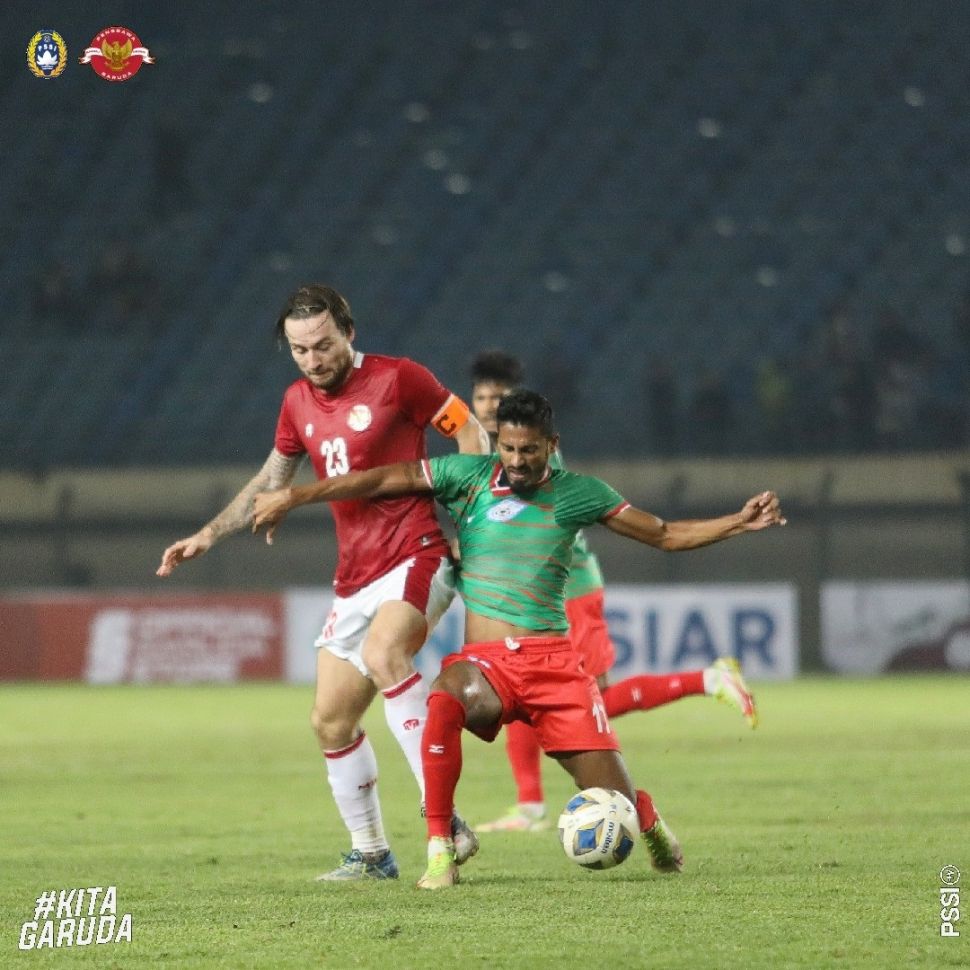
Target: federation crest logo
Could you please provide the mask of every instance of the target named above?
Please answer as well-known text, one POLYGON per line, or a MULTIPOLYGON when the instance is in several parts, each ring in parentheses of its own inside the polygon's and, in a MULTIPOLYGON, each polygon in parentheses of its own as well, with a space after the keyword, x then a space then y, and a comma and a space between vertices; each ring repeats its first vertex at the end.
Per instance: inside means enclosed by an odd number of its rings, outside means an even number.
POLYGON ((527 507, 527 504, 516 499, 506 499, 488 509, 486 515, 489 520, 495 522, 503 522, 508 521, 514 518, 527 507))
POLYGON ((372 414, 370 409, 367 405, 359 404, 353 406, 350 410, 347 419, 348 426, 353 430, 358 432, 366 430, 372 424, 372 414))
POLYGON ((103 78, 110 81, 124 81, 136 74, 144 62, 150 64, 156 63, 135 33, 125 27, 113 26, 104 29, 97 34, 79 59, 80 64, 91 64, 93 70, 103 78))
POLYGON ((60 34, 53 30, 41 29, 30 40, 26 51, 28 67, 35 76, 43 78, 51 78, 59 76, 67 66, 67 47, 60 34))

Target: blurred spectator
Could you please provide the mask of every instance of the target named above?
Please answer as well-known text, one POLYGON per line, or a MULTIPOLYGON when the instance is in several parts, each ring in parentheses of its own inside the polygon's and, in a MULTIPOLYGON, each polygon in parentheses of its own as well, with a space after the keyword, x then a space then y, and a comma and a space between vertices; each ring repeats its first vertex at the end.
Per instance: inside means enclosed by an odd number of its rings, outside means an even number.
POLYGON ((945 356, 942 379, 943 391, 949 404, 952 417, 956 424, 956 435, 952 440, 952 444, 970 444, 970 396, 966 390, 970 385, 970 291, 966 291, 958 304, 954 315, 953 332, 955 351, 952 355, 945 356))
POLYGON ((773 357, 763 357, 758 363, 755 379, 755 397, 763 427, 761 448, 767 451, 785 453, 793 450, 793 403, 794 399, 793 384, 790 374, 790 365, 773 357))
POLYGON ((922 357, 926 349, 924 340, 907 327, 899 313, 894 309, 886 307, 880 311, 873 333, 872 347, 876 362, 885 363, 900 361, 905 362, 922 357))
POLYGON ((731 436, 733 432, 733 408, 727 385, 722 374, 712 368, 705 368, 698 377, 689 406, 687 446, 688 453, 708 455, 713 454, 731 454, 734 450, 731 436))
POLYGON ((676 452, 678 435, 677 396, 677 386, 672 368, 663 358, 653 360, 649 366, 645 390, 646 406, 646 425, 649 436, 649 445, 655 453, 661 456, 670 456, 676 452))
POLYGON ((907 327, 896 311, 886 308, 880 313, 873 335, 873 348, 876 377, 876 397, 877 407, 875 423, 879 447, 890 450, 915 446, 919 437, 919 415, 928 400, 927 383, 928 356, 925 342, 907 327))
POLYGON ((844 305, 840 304, 834 308, 817 334, 811 334, 799 370, 799 378, 802 383, 799 399, 804 405, 800 410, 802 444, 810 451, 869 451, 875 447, 875 416, 876 402, 873 369, 867 351, 860 338, 856 321, 844 305))
POLYGON ((875 443, 875 416, 877 401, 872 366, 860 351, 854 351, 851 356, 834 362, 833 369, 834 380, 829 406, 829 425, 832 430, 832 443, 837 450, 860 452, 872 450, 875 443))
POLYGON ((953 336, 956 346, 958 359, 964 372, 970 374, 970 291, 966 291, 961 299, 956 308, 953 325, 953 336))
POLYGON ((967 397, 965 392, 966 380, 962 375, 958 354, 940 355, 929 349, 924 357, 926 374, 925 389, 917 410, 916 420, 917 432, 914 443, 916 448, 958 448, 967 444, 967 397))
POLYGON ((922 380, 921 369, 917 361, 907 362, 893 360, 881 364, 876 393, 877 397, 876 427, 878 443, 882 449, 894 450, 911 446, 914 442, 918 425, 917 418, 920 406, 922 380))

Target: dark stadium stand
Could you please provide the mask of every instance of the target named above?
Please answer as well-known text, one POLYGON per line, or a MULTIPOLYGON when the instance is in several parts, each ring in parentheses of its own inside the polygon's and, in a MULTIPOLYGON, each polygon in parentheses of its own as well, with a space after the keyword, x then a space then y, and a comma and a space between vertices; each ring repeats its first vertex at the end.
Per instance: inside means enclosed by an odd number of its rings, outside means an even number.
MULTIPOLYGON (((532 382, 553 398, 570 456, 587 457, 936 449, 967 445, 970 275, 970 118, 965 109, 970 6, 938 3, 584 3, 381 3, 208 6, 121 10, 158 59, 125 84, 108 85, 75 62, 50 83, 6 63, 0 76, 1 149, 0 429, 5 467, 32 469, 69 465, 251 462, 267 453, 281 390, 294 371, 271 337, 277 307, 300 282, 325 279, 348 295, 359 323, 358 349, 414 356, 461 391, 472 352, 499 345, 523 356, 532 382)), ((74 13, 55 25, 76 53, 99 26, 74 13)), ((4 34, 23 25, 9 10, 0 14, 4 34)))

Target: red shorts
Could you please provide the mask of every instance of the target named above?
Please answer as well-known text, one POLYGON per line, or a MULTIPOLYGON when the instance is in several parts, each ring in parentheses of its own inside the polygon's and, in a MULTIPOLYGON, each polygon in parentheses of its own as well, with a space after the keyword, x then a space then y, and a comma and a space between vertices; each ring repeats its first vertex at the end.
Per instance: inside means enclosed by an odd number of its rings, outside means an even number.
POLYGON ((604 591, 600 589, 565 601, 565 607, 570 629, 569 636, 575 650, 582 656, 585 670, 595 679, 607 673, 613 666, 615 659, 615 649, 610 637, 604 614, 604 591))
POLYGON ((547 752, 602 750, 619 750, 619 744, 606 716, 604 702, 594 679, 584 671, 582 662, 567 637, 545 637, 537 636, 464 645, 461 653, 448 655, 442 662, 442 670, 459 661, 477 665, 503 704, 500 721, 491 727, 473 732, 486 741, 494 741, 502 724, 518 719, 532 725, 542 749, 547 752))

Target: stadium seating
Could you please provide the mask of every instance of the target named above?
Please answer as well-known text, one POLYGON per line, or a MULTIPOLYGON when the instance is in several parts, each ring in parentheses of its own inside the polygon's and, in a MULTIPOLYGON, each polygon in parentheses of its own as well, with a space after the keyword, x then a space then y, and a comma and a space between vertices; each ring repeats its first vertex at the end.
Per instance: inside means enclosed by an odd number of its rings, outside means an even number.
MULTIPOLYGON (((524 357, 530 381, 553 397, 570 454, 587 457, 712 450, 726 455, 783 450, 934 448, 966 444, 965 381, 970 350, 953 328, 970 286, 969 120, 964 109, 970 7, 892 0, 879 4, 603 4, 527 0, 514 6, 385 1, 366 5, 296 3, 273 9, 158 8, 131 23, 158 60, 125 84, 108 86, 75 62, 51 83, 5 65, 0 80, 0 124, 21 137, 5 139, 0 187, 0 338, 3 462, 10 467, 257 461, 269 448, 279 395, 294 370, 271 336, 276 311, 291 288, 310 279, 330 281, 349 296, 359 325, 359 349, 417 357, 457 390, 466 388, 468 359, 479 349, 500 345, 524 357), (949 414, 946 435, 917 422, 903 433, 887 433, 878 418, 888 363, 873 352, 873 334, 885 310, 893 310, 924 346, 910 383, 914 412, 949 414), (838 317, 873 383, 877 418, 850 440, 820 429, 838 420, 838 388, 805 375, 833 374, 826 346, 838 317), (755 378, 767 359, 789 376, 794 390, 790 435, 775 435, 755 378), (715 434, 698 434, 701 386, 716 379, 728 397, 715 434), (673 369, 672 401, 660 414, 648 391, 649 374, 659 360, 673 369)), ((57 26, 76 52, 96 28, 76 16, 57 26)), ((12 12, 0 12, 5 36, 24 28, 12 12)))

